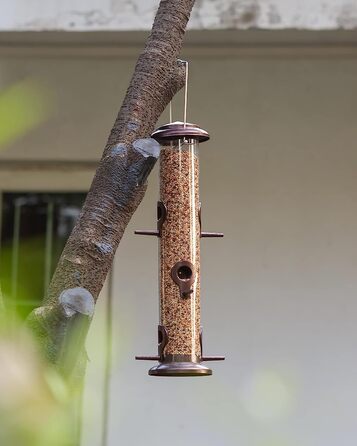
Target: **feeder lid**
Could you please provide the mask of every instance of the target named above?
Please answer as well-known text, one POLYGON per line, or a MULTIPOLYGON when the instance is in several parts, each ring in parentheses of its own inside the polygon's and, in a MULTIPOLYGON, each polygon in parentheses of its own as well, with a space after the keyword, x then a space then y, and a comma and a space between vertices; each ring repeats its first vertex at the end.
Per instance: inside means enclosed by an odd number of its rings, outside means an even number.
POLYGON ((184 138, 196 139, 200 142, 203 142, 209 140, 209 136, 208 132, 202 129, 195 124, 189 123, 184 124, 184 123, 180 121, 169 123, 162 126, 157 129, 152 133, 151 137, 160 143, 166 143, 170 141, 179 139, 184 138))

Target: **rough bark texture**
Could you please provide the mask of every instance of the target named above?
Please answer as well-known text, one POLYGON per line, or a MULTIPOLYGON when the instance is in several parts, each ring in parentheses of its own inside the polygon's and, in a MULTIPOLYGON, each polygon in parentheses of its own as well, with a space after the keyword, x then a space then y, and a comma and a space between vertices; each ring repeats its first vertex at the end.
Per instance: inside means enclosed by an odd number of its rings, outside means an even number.
POLYGON ((162 0, 155 18, 152 31, 144 49, 137 62, 134 73, 123 103, 110 134, 101 160, 78 221, 64 249, 42 307, 37 309, 31 314, 28 322, 43 346, 46 357, 52 362, 67 368, 66 374, 75 369, 81 375, 85 362, 83 344, 94 309, 94 304, 103 285, 122 235, 131 217, 144 196, 146 189, 146 180, 159 155, 159 148, 157 143, 149 137, 159 117, 173 96, 184 84, 184 65, 177 58, 181 49, 184 34, 194 0, 162 0), (77 327, 76 345, 70 340, 69 333, 73 331, 73 326, 77 327))

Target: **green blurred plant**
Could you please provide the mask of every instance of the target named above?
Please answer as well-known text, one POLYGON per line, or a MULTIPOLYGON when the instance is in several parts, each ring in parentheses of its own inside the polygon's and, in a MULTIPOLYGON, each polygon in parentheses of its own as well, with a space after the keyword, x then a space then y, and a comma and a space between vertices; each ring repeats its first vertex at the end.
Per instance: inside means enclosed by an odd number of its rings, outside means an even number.
POLYGON ((32 80, 27 79, 14 84, 0 92, 0 149, 7 144, 11 143, 25 134, 32 129, 40 124, 48 118, 51 112, 53 103, 52 92, 41 84, 32 80))
MULTIPOLYGON (((43 289, 44 259, 44 236, 36 236, 25 239, 21 241, 21 255, 18 266, 18 277, 21 277, 17 285, 17 291, 16 302, 21 304, 17 306, 18 315, 24 320, 31 310, 36 306, 40 305, 43 298, 44 289, 43 289), (30 302, 27 306, 22 305, 26 302, 30 302)), ((3 296, 5 303, 11 305, 15 304, 15 300, 12 294, 12 285, 11 281, 12 275, 12 257, 13 253, 11 240, 2 243, 0 254, 0 266, 1 264, 0 278, 2 286, 3 296)))
POLYGON ((0 300, 0 430, 0 444, 6 446, 62 446, 76 444, 76 430, 77 418, 74 410, 79 390, 70 386, 54 367, 43 361, 31 333, 24 327, 23 323, 16 320, 15 315, 6 311, 0 300))

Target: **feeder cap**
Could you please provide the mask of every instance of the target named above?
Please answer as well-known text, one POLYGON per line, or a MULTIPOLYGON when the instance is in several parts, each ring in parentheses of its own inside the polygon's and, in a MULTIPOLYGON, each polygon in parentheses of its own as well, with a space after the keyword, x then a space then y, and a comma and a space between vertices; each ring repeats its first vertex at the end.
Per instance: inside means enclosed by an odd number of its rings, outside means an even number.
POLYGON ((163 362, 151 368, 148 373, 151 376, 183 377, 208 376, 212 375, 212 370, 205 366, 199 363, 191 362, 163 362))
POLYGON ((179 139, 184 138, 197 139, 200 143, 209 140, 209 136, 208 132, 200 128, 198 125, 190 123, 186 123, 186 125, 180 121, 170 123, 166 124, 160 127, 153 132, 151 136, 154 139, 158 142, 162 144, 168 143, 170 141, 179 139))

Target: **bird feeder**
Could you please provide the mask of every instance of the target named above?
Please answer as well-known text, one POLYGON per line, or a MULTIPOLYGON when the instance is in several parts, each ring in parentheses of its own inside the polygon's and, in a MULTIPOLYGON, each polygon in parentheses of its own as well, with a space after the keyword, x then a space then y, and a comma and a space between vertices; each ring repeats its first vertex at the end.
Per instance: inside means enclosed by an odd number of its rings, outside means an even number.
POLYGON ((222 233, 201 232, 201 204, 199 198, 199 161, 198 154, 199 144, 209 139, 208 133, 194 124, 179 122, 173 122, 158 128, 151 136, 161 144, 160 159, 160 199, 157 205, 157 229, 153 231, 135 231, 136 234, 157 236, 159 241, 160 289, 160 324, 158 328, 158 356, 137 356, 136 359, 149 360, 156 360, 160 363, 149 370, 149 375, 158 376, 203 376, 212 374, 212 370, 201 363, 205 361, 224 360, 221 356, 209 357, 202 354, 202 332, 200 316, 200 238, 205 237, 223 237, 222 233))

